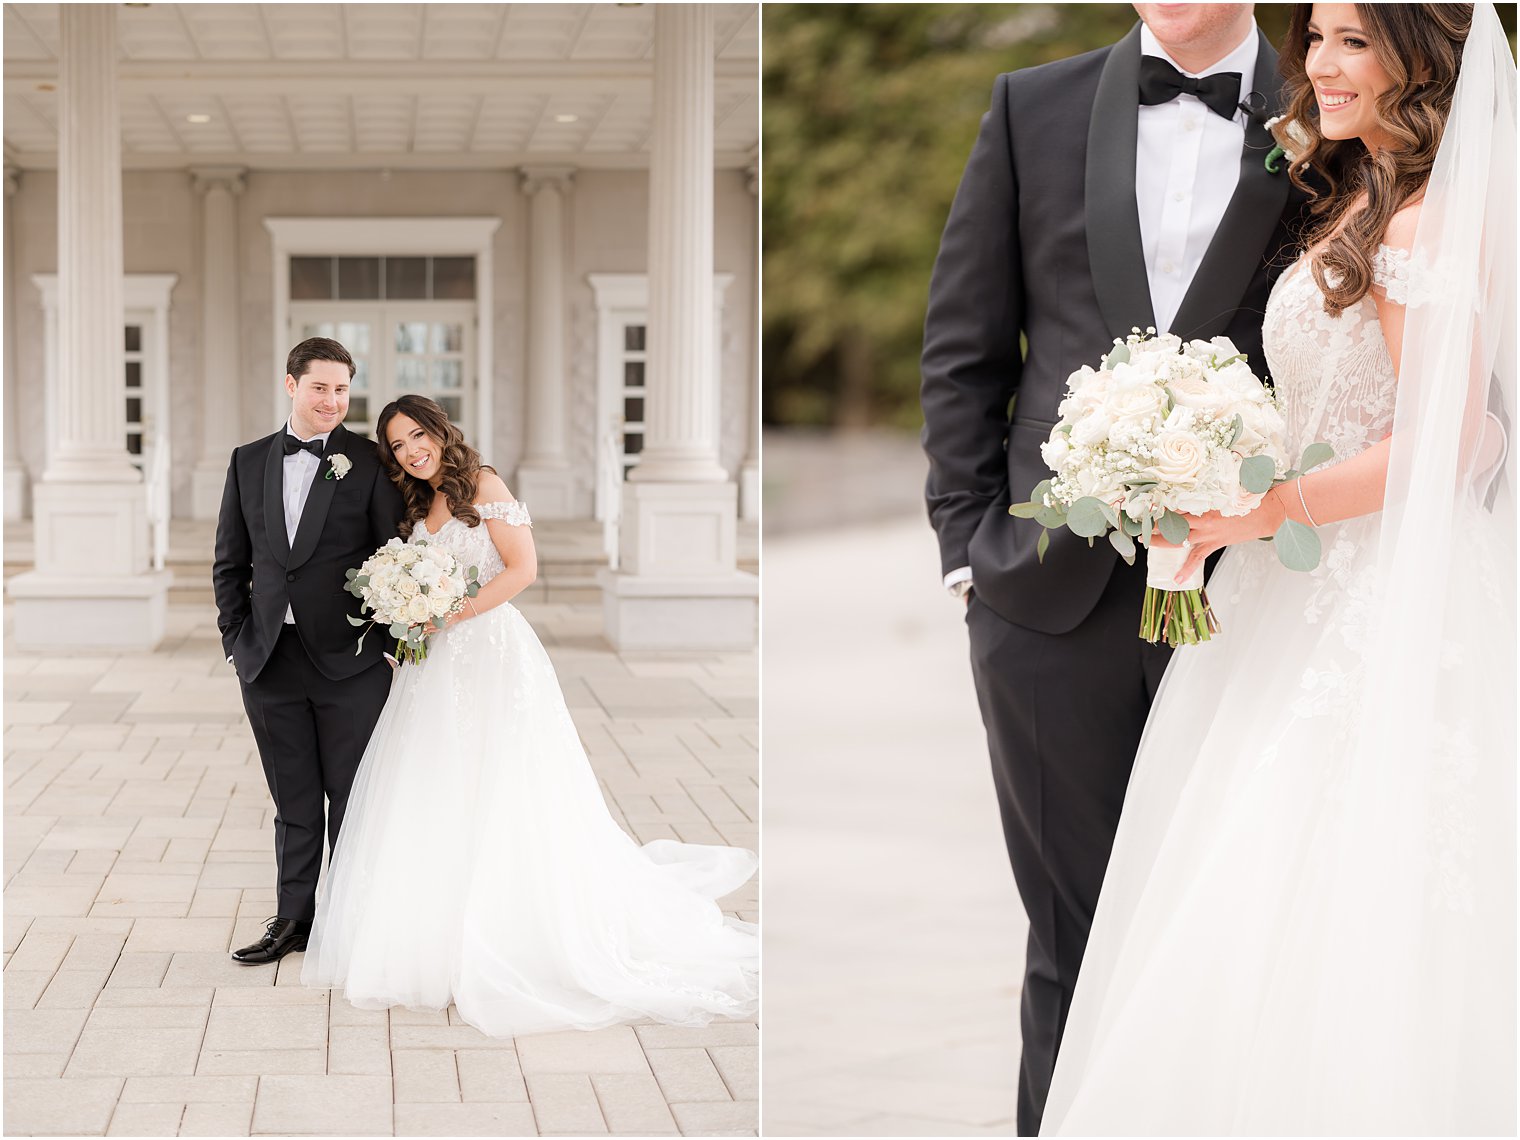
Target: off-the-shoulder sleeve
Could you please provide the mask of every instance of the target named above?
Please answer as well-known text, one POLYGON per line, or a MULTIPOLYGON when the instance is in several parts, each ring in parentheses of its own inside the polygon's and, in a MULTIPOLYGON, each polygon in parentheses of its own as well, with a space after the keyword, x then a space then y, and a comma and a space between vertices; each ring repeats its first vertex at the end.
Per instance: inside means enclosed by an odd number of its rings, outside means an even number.
POLYGON ((1412 257, 1409 250, 1380 244, 1372 256, 1373 279, 1375 284, 1384 290, 1389 300, 1396 304, 1413 307, 1429 303, 1440 295, 1440 286, 1432 269, 1424 257, 1412 257))
POLYGON ((532 526, 532 520, 526 507, 522 502, 514 500, 506 502, 496 502, 475 504, 477 512, 483 520, 498 520, 514 526, 532 526))

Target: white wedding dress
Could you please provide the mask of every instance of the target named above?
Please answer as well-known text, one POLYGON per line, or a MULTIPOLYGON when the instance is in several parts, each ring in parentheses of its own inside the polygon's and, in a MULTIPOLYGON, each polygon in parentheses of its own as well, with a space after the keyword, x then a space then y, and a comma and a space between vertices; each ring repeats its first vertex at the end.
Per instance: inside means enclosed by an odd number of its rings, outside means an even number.
MULTIPOLYGON (((1377 623, 1418 622, 1420 613, 1382 613, 1376 602, 1380 513, 1321 527, 1325 556, 1311 574, 1287 571, 1266 542, 1229 547, 1206 587, 1221 629, 1212 642, 1175 651, 1140 745, 1047 1102, 1042 1135, 1511 1134, 1515 1130, 1514 660, 1447 662, 1468 666, 1461 684, 1442 682, 1443 724, 1395 726, 1408 740, 1377 759, 1399 786, 1422 789, 1392 810, 1348 786, 1347 758, 1377 623)), ((1370 295, 1333 318, 1302 259, 1277 282, 1265 316, 1265 352, 1288 425, 1289 455, 1321 439, 1343 460, 1390 434, 1395 411, 1395 374, 1370 295)), ((1503 552, 1486 548, 1482 519, 1456 519, 1464 578, 1451 589, 1501 629, 1514 630, 1514 584, 1505 585, 1503 552)), ((1423 302, 1406 252, 1383 246, 1374 259, 1375 279, 1397 304, 1423 302)))
MULTIPOLYGON (((452 1000, 464 1021, 495 1037, 569 1028, 592 1029, 644 1018, 680 1025, 702 1025, 716 1016, 749 1016, 756 1009, 758 941, 754 926, 724 916, 715 900, 751 878, 758 862, 748 850, 659 840, 640 846, 610 817, 549 659, 523 615, 509 602, 434 635, 425 662, 401 666, 358 770, 336 851, 323 886, 302 973, 303 984, 336 987, 359 1008, 445 1009, 452 1000)), ((431 536, 420 523, 409 538, 446 547, 486 583, 504 568, 484 522, 474 529, 451 517, 431 536)), ((482 517, 529 526, 522 503, 480 504, 482 517)))

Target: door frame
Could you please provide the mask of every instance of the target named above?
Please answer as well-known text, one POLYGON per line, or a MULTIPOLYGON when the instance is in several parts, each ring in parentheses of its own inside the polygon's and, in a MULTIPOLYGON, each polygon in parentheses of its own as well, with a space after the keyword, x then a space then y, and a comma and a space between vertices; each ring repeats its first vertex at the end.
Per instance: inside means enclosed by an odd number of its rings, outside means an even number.
MULTIPOLYGON (((475 260, 475 376, 466 378, 466 386, 473 382, 476 396, 474 422, 463 426, 482 454, 496 454, 494 434, 494 309, 492 301, 494 235, 502 223, 499 217, 412 217, 408 218, 298 217, 265 217, 262 222, 272 239, 273 275, 273 366, 283 380, 283 363, 292 345, 288 343, 290 328, 289 264, 291 256, 473 256, 475 260)), ((289 399, 281 382, 273 386, 271 431, 288 418, 289 399)))

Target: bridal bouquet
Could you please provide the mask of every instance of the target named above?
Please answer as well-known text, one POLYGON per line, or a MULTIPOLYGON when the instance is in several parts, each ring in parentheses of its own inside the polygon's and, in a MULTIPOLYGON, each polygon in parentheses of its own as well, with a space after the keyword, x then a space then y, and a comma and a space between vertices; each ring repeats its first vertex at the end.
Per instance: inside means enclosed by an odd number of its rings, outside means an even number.
MULTIPOLYGON (((1286 426, 1272 396, 1227 337, 1185 342, 1173 334, 1151 335, 1135 330, 1094 368, 1087 365, 1070 375, 1058 422, 1041 452, 1055 475, 1034 487, 1029 502, 1011 505, 1010 514, 1043 524, 1036 552, 1043 561, 1051 528, 1063 526, 1092 543, 1104 535, 1125 560, 1133 565, 1137 542, 1147 548, 1147 585, 1139 636, 1152 643, 1165 639, 1170 646, 1205 642, 1218 628, 1203 592, 1203 569, 1179 587, 1174 579, 1187 555, 1188 515, 1216 511, 1228 516, 1248 514, 1272 486, 1332 457, 1330 447, 1318 442, 1306 449, 1297 471, 1288 469, 1282 438, 1286 426), (1172 547, 1152 547, 1150 538, 1157 530, 1172 547)), ((1287 519, 1273 537, 1280 560, 1291 569, 1309 570, 1319 562, 1319 541, 1310 528, 1287 519)))
MULTIPOLYGON (((478 594, 477 567, 463 568, 452 554, 423 540, 410 544, 397 537, 390 540, 358 568, 346 571, 347 591, 363 600, 362 609, 374 615, 367 619, 347 617, 353 626, 387 625, 390 636, 396 638, 398 660, 420 662, 427 657, 427 625, 440 622, 463 607, 464 601, 478 594)), ((359 637, 357 654, 369 629, 359 637)))

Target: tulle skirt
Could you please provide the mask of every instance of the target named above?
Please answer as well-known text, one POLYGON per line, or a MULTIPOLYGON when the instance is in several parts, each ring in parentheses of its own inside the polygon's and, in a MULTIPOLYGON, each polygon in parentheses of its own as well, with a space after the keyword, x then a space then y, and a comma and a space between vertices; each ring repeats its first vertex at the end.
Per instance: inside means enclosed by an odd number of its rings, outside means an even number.
POLYGON ((621 830, 607 810, 546 652, 516 607, 504 605, 434 636, 427 661, 400 668, 353 785, 340 838, 322 890, 302 973, 303 984, 336 987, 358 1008, 444 1008, 452 1001, 465 1021, 495 1037, 569 1028, 592 1029, 646 1017, 677 1025, 700 1025, 717 1016, 748 1016, 756 1010, 758 941, 754 926, 723 915, 715 900, 751 878, 757 861, 749 851, 660 840, 641 846, 621 830))
POLYGON ((1470 520, 1457 530, 1472 547, 1453 604, 1469 607, 1468 629, 1498 631, 1446 649, 1437 694, 1395 727, 1394 745, 1371 756, 1356 735, 1376 623, 1420 621, 1420 612, 1386 613, 1376 590, 1377 517, 1325 528, 1326 560, 1313 575, 1285 571, 1264 543, 1230 549, 1207 587, 1222 629, 1212 642, 1175 651, 1138 753, 1047 1102, 1041 1133, 1078 1135, 1223 1134, 1514 1134, 1516 1120, 1514 596, 1493 573, 1501 553, 1482 548, 1481 526, 1470 520))

